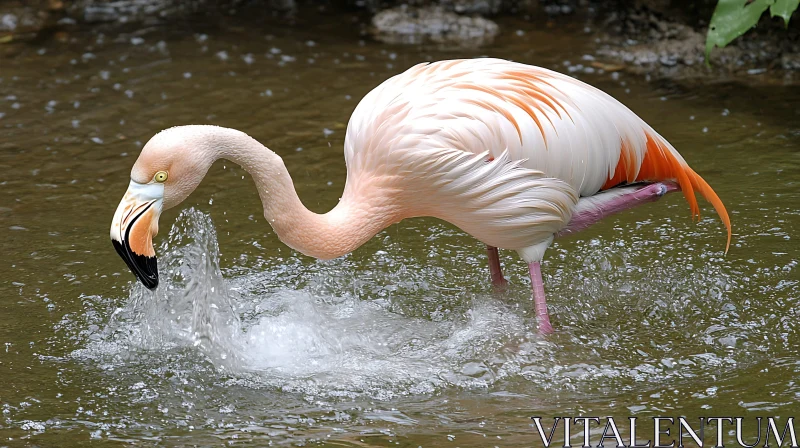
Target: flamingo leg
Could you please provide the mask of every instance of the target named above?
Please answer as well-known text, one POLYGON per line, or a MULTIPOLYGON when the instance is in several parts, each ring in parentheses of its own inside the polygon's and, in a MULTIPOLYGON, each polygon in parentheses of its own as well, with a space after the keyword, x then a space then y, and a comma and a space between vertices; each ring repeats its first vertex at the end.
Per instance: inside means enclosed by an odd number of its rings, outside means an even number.
POLYGON ((546 301, 541 272, 540 262, 533 262, 529 264, 529 269, 533 294, 535 312, 539 322, 539 329, 542 334, 552 334, 554 330, 550 322, 546 301))
POLYGON ((579 232, 595 224, 606 217, 659 199, 667 193, 680 190, 679 186, 673 182, 659 182, 643 185, 638 185, 616 188, 599 193, 593 196, 581 198, 568 225, 555 235, 559 237, 579 232))
POLYGON ((497 248, 492 246, 486 245, 487 249, 488 261, 492 285, 496 288, 504 288, 508 283, 503 276, 499 258, 499 253, 497 248))
MULTIPOLYGON (((576 233, 587 228, 605 218, 616 213, 658 200, 667 193, 680 190, 679 186, 673 182, 660 182, 641 185, 625 186, 602 192, 590 197, 582 197, 579 201, 567 226, 554 236, 558 237, 576 233)), ((541 266, 539 261, 529 262, 529 268, 535 312, 539 323, 539 329, 542 334, 552 334, 554 330, 550 322, 541 272, 541 266)), ((528 254, 530 259, 541 259, 545 250, 553 240, 551 239, 543 243, 538 249, 531 247, 535 251, 528 254)), ((490 269, 494 278, 494 269, 492 262, 491 247, 489 247, 490 253, 490 269)), ((497 274, 503 277, 499 270, 499 259, 497 259, 497 274)))

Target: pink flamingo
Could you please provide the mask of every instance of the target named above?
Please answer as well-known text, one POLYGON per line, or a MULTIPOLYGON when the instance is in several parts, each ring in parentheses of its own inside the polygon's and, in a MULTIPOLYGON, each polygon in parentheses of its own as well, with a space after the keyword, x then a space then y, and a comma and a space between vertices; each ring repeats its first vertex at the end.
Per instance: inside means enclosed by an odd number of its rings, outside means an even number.
POLYGON ((669 143, 629 109, 604 92, 565 75, 542 68, 496 59, 473 59, 420 64, 384 82, 365 96, 355 109, 348 126, 344 151, 348 178, 338 206, 322 215, 307 210, 299 199, 285 165, 278 155, 241 131, 213 126, 180 126, 161 131, 146 144, 132 169, 130 185, 114 216, 110 232, 114 246, 140 281, 151 290, 158 286, 157 265, 152 240, 158 229, 158 218, 163 209, 175 207, 197 187, 214 161, 224 158, 242 166, 253 177, 263 204, 265 217, 283 243, 308 256, 329 260, 353 251, 383 229, 408 217, 433 216, 452 223, 487 245, 492 283, 505 284, 496 248, 513 249, 529 264, 535 306, 541 332, 552 333, 539 264, 555 236, 584 229, 606 216, 657 199, 669 191, 682 190, 694 216, 699 216, 695 190, 712 203, 727 229, 727 250, 732 236, 728 213, 718 196, 669 143))

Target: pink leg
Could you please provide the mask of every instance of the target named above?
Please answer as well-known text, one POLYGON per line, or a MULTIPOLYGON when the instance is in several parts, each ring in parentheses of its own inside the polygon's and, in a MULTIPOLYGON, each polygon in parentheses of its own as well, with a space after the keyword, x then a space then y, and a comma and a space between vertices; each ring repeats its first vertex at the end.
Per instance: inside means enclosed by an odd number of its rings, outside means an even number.
POLYGON ((558 232, 555 236, 560 237, 578 232, 587 228, 606 217, 659 199, 667 193, 680 190, 679 186, 673 182, 660 182, 650 184, 619 187, 602 192, 590 197, 584 197, 580 198, 578 205, 567 227, 558 232))
MULTIPOLYGON (((566 227, 556 234, 557 237, 568 235, 585 229, 606 217, 614 214, 646 203, 655 201, 667 193, 680 190, 679 186, 673 182, 661 182, 649 184, 619 187, 588 197, 581 198, 572 218, 566 227)), ((541 273, 540 262, 531 262, 529 267, 535 310, 539 323, 539 331, 544 334, 552 334, 554 330, 550 322, 541 273)))
POLYGON ((540 262, 533 262, 529 264, 529 269, 533 293, 534 306, 537 317, 539 320, 539 329, 542 334, 552 334, 554 330, 550 322, 541 273, 540 262))
POLYGON ((498 248, 487 245, 488 262, 490 271, 492 285, 497 288, 504 288, 508 283, 503 276, 499 258, 498 248))

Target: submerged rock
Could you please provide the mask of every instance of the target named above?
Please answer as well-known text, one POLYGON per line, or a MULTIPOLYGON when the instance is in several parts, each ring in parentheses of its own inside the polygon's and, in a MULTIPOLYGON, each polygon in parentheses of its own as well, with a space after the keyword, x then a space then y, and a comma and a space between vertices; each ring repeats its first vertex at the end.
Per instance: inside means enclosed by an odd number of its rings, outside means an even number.
POLYGON ((437 3, 445 8, 460 14, 474 14, 489 15, 498 14, 503 6, 503 2, 500 0, 441 0, 437 3))
POLYGON ((783 69, 788 70, 800 70, 800 53, 792 53, 788 54, 784 54, 781 59, 781 65, 783 69))
POLYGON ((71 15, 87 23, 108 22, 118 22, 122 23, 133 22, 141 22, 166 18, 197 10, 199 6, 206 3, 202 0, 189 0, 185 1, 177 0, 74 0, 68 8, 71 15))
POLYGON ((379 12, 372 18, 373 32, 376 39, 388 43, 394 43, 417 44, 427 42, 465 46, 480 46, 491 42, 500 30, 497 24, 490 20, 480 17, 471 17, 459 15, 440 6, 418 7, 409 7, 404 5, 379 12))
POLYGON ((27 2, 17 1, 8 1, 0 3, 0 43, 19 40, 28 40, 36 37, 38 33, 53 22, 51 13, 61 6, 61 3, 56 1, 31 1, 27 2))
POLYGON ((614 11, 605 19, 604 28, 610 33, 605 38, 605 44, 598 50, 598 54, 625 64, 627 70, 638 73, 655 74, 672 78, 689 78, 709 76, 718 76, 720 72, 752 75, 767 67, 794 71, 800 66, 794 63, 800 50, 797 29, 787 29, 770 22, 768 17, 762 18, 760 26, 723 48, 715 48, 710 55, 710 67, 705 64, 705 27, 696 28, 676 21, 674 16, 663 16, 649 7, 637 7, 622 11, 614 11))

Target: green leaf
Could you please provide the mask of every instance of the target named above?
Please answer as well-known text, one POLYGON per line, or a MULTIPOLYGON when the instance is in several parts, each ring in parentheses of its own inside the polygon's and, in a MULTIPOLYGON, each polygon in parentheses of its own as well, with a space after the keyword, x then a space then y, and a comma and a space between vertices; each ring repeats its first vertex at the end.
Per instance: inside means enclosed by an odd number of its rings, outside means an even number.
POLYGON ((774 4, 776 0, 754 0, 748 4, 748 0, 719 0, 710 22, 706 42, 706 60, 707 64, 710 53, 716 45, 721 48, 740 36, 757 24, 758 20, 767 8, 774 4))
POLYGON ((798 7, 800 4, 800 0, 776 0, 774 4, 770 8, 770 13, 771 17, 780 16, 784 21, 786 27, 788 27, 789 21, 792 14, 798 7))

